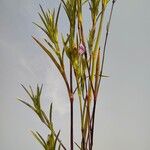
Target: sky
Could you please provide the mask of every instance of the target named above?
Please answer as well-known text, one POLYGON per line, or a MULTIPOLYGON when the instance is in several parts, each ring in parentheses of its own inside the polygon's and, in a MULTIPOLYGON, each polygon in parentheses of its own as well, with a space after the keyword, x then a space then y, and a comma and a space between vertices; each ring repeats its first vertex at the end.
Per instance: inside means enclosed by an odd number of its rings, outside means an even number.
MULTIPOLYGON (((149 93, 150 85, 150 58, 149 60, 150 52, 150 12, 149 8, 150 4, 150 0, 118 0, 115 6, 108 43, 104 73, 110 76, 108 78, 103 80, 102 83, 101 93, 99 98, 96 117, 95 140, 94 150, 149 150, 150 148, 150 91, 149 93)), ((17 101, 17 97, 24 99, 29 102, 29 100, 24 91, 19 84, 21 83, 27 86, 30 84, 35 88, 37 83, 44 84, 42 99, 43 108, 48 109, 50 101, 54 103, 54 119, 57 129, 61 129, 62 138, 65 144, 68 144, 69 140, 68 134, 69 124, 68 118, 69 116, 69 106, 64 84, 59 75, 59 74, 47 57, 34 42, 31 37, 33 35, 43 38, 43 34, 31 22, 39 22, 38 12, 40 3, 45 8, 57 8, 59 0, 58 1, 46 0, 0 0, 0 150, 9 150, 20 150, 32 149, 41 150, 42 148, 32 136, 30 130, 39 131, 42 135, 46 137, 47 131, 37 118, 32 111, 17 101)), ((66 17, 62 10, 60 21, 59 23, 61 32, 65 32, 68 31, 66 17)), ((88 13, 85 9, 85 26, 87 29, 88 17, 88 13)), ((75 136, 78 137, 79 135, 75 130, 75 136)), ((78 127, 77 122, 74 127, 78 127)))

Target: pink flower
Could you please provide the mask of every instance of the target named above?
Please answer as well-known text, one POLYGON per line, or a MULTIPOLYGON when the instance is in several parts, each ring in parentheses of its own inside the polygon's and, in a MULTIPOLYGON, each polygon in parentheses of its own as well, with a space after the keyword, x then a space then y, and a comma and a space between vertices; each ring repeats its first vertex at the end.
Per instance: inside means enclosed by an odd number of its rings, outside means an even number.
POLYGON ((81 43, 80 42, 79 49, 79 53, 80 55, 84 54, 86 50, 85 46, 81 43))

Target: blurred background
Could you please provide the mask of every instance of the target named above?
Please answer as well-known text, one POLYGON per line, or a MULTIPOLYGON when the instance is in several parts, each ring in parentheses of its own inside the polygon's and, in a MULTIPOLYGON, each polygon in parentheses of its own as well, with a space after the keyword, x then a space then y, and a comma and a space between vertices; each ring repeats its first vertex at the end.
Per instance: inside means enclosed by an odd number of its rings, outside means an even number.
MULTIPOLYGON (((69 142, 69 103, 66 95, 65 86, 58 72, 47 56, 32 40, 31 35, 42 38, 44 36, 42 32, 33 25, 32 22, 41 22, 38 16, 39 4, 46 8, 58 8, 59 0, 55 1, 49 0, 0 0, 0 150, 20 150, 32 149, 41 150, 42 148, 33 137, 30 131, 39 131, 46 139, 47 131, 33 112, 28 108, 16 100, 18 97, 31 102, 20 85, 20 82, 26 86, 30 85, 36 88, 36 84, 44 84, 42 99, 43 108, 48 110, 50 101, 54 103, 54 119, 56 126, 56 130, 61 129, 61 137, 66 146, 69 142)), ((150 1, 146 0, 118 0, 114 9, 107 49, 106 60, 104 68, 104 74, 111 77, 103 79, 101 91, 97 109, 95 135, 94 150, 150 150, 150 91, 150 36, 150 1)), ((68 22, 63 9, 61 9, 61 16, 59 23, 60 27, 59 31, 63 33, 68 31, 68 22)), ((78 115, 76 112, 75 119, 75 140, 78 141, 80 134, 78 133, 79 129, 78 120, 78 115)), ((90 20, 90 16, 85 5, 84 13, 85 17, 85 31, 88 31, 88 24, 90 20)), ((111 8, 109 4, 108 10, 111 8)), ((76 110, 78 110, 78 105, 76 110)))

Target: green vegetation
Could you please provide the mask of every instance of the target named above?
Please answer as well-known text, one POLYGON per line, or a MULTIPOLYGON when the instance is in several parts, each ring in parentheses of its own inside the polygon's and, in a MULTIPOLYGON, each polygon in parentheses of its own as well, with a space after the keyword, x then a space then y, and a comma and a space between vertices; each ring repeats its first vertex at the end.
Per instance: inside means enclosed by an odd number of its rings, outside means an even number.
MULTIPOLYGON (((82 150, 92 150, 94 142, 93 141, 94 133, 95 117, 95 113, 98 96, 99 88, 100 90, 101 79, 109 76, 103 75, 103 71, 105 56, 107 42, 110 26, 111 19, 114 6, 116 0, 108 1, 110 0, 61 0, 61 4, 59 6, 57 11, 44 10, 40 5, 41 13, 40 11, 39 16, 44 26, 41 26, 36 23, 33 23, 44 32, 46 36, 44 40, 45 43, 40 42, 37 38, 33 37, 34 40, 48 56, 54 64, 60 73, 65 83, 68 94, 70 106, 70 149, 73 150, 75 145, 78 148, 82 150), (75 143, 74 140, 73 111, 75 106, 74 103, 76 92, 78 95, 78 100, 80 108, 81 126, 80 130, 81 132, 81 140, 80 144, 75 143), (66 33, 66 35, 60 35, 58 23, 62 4, 65 11, 67 18, 69 22, 69 33, 66 33), (91 14, 91 24, 90 24, 88 37, 85 37, 83 22, 84 15, 82 10, 84 5, 89 7, 89 10, 91 14), (105 15, 106 10, 109 2, 111 6, 110 13, 109 18, 106 18, 105 15), (102 43, 101 37, 104 29, 106 31, 104 43, 102 43), (70 67, 69 76, 66 72, 66 66, 70 67), (61 36, 63 46, 61 45, 59 40, 59 36, 61 36), (65 64, 64 58, 68 59, 69 64, 65 64), (104 19, 109 21, 105 26, 104 19), (72 84, 74 79, 76 84, 72 84), (65 54, 68 57, 64 57, 65 54)), ((36 92, 34 92, 30 85, 28 90, 23 84, 22 86, 32 101, 33 105, 30 104, 20 99, 19 100, 26 105, 32 109, 37 115, 43 124, 49 129, 51 134, 49 134, 46 141, 38 132, 32 132, 34 136, 39 142, 45 150, 66 149, 66 148, 63 144, 59 138, 60 131, 56 132, 54 126, 52 119, 52 102, 50 106, 49 117, 45 113, 41 106, 41 99, 42 87, 37 86, 36 92)))

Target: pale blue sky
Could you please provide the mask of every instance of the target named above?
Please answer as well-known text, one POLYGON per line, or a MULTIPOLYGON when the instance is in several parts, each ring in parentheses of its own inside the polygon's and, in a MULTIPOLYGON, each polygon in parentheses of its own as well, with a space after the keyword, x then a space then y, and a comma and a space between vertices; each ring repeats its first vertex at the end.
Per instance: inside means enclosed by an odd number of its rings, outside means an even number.
MULTIPOLYGON (((150 0, 118 0, 115 7, 113 17, 111 24, 111 30, 109 39, 104 73, 110 76, 108 79, 104 79, 102 83, 101 98, 97 108, 96 137, 94 150, 149 150, 150 148, 150 94, 149 89, 150 91, 150 58, 150 12, 149 8, 150 4, 150 0)), ((58 1, 46 0, 0 0, 0 84, 0 150, 20 150, 28 150, 32 149, 41 150, 42 148, 34 139, 30 133, 30 130, 39 130, 43 135, 47 134, 45 128, 41 125, 39 121, 31 111, 23 105, 16 101, 16 97, 26 98, 25 93, 19 84, 22 83, 26 85, 30 84, 34 86, 38 83, 44 83, 43 104, 46 109, 49 100, 53 101, 54 107, 55 121, 57 125, 57 128, 61 128, 65 143, 67 144, 69 140, 67 137, 69 124, 68 119, 68 107, 64 85, 57 71, 53 67, 46 56, 34 42, 31 38, 31 35, 35 35, 39 37, 43 36, 39 30, 33 26, 32 22, 38 22, 39 20, 37 13, 39 10, 39 4, 49 8, 57 7, 58 1)), ((60 19, 60 29, 62 32, 67 31, 67 24, 66 19, 60 19)), ((85 10, 86 16, 85 22, 88 22, 88 14, 85 10)), ((64 17, 63 11, 60 16, 64 17)))

